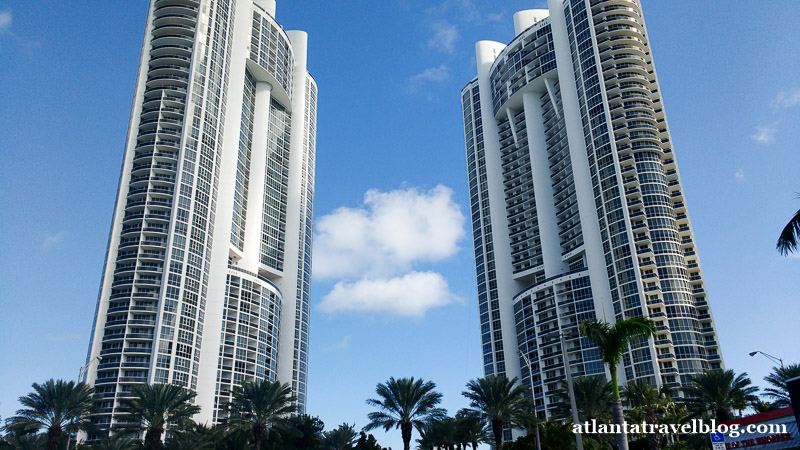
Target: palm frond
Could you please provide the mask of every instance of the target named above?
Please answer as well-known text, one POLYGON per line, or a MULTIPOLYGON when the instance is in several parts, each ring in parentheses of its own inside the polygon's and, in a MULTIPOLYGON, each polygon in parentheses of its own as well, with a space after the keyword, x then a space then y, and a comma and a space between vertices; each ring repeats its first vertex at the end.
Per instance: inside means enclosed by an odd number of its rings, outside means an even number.
POLYGON ((793 216, 783 229, 776 244, 776 248, 782 256, 786 256, 790 253, 797 251, 798 241, 800 238, 800 209, 793 216))
POLYGON ((94 411, 94 405, 92 397, 94 389, 86 384, 78 382, 51 379, 42 384, 32 383, 33 392, 19 398, 19 403, 25 407, 16 411, 16 415, 8 419, 6 427, 9 431, 19 434, 26 434, 38 431, 43 428, 59 430, 59 434, 69 426, 75 429, 86 430, 89 426, 88 416, 94 411))
POLYGON ((368 414, 369 423, 362 430, 367 431, 382 427, 386 432, 392 428, 413 427, 419 431, 426 423, 441 417, 446 413, 443 409, 436 407, 441 401, 442 395, 435 390, 436 385, 432 382, 413 378, 403 378, 397 379, 392 377, 385 383, 379 383, 376 387, 377 398, 367 399, 367 404, 378 409, 368 414))

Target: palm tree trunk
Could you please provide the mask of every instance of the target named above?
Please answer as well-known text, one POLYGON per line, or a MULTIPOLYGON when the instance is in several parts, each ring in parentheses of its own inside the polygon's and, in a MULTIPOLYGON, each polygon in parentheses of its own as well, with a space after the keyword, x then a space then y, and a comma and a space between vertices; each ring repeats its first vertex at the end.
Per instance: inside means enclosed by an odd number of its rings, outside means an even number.
POLYGON ((730 420, 730 414, 728 410, 724 408, 717 408, 716 414, 717 423, 722 423, 726 422, 730 420))
POLYGON ((646 417, 647 423, 654 425, 655 428, 654 433, 647 434, 649 449, 652 450, 661 450, 661 444, 662 438, 661 434, 657 431, 659 422, 657 417, 653 411, 649 411, 646 417))
POLYGON ((260 450, 261 448, 264 432, 264 427, 259 423, 254 423, 252 430, 254 442, 254 450, 260 450))
POLYGON ((59 441, 60 440, 60 436, 62 432, 61 428, 58 426, 51 426, 48 430, 47 434, 48 438, 48 450, 57 450, 59 441))
POLYGON ((404 446, 404 450, 410 450, 410 444, 412 432, 412 424, 409 422, 402 422, 401 425, 401 432, 403 440, 404 446))
POLYGON ((621 398, 620 397, 618 386, 618 381, 616 367, 609 366, 613 391, 612 410, 613 418, 615 425, 619 426, 620 430, 616 437, 617 439, 618 450, 628 450, 628 445, 626 431, 624 427, 624 417, 621 398))
POLYGON ((155 427, 147 430, 145 437, 145 446, 151 450, 156 450, 160 447, 161 441, 161 436, 163 432, 163 428, 155 427))
POLYGON ((495 440, 495 450, 502 450, 502 439, 503 421, 498 419, 492 419, 491 423, 494 436, 495 440))
POLYGON ((612 408, 613 423, 619 427, 619 432, 616 436, 618 450, 628 450, 627 434, 624 425, 624 416, 622 402, 620 399, 613 399, 611 404, 612 408))

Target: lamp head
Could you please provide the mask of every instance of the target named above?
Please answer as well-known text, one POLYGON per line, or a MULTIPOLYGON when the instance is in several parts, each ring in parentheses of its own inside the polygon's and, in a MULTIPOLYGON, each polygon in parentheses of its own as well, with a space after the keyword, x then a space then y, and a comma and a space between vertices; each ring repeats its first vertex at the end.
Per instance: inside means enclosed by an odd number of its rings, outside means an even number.
POLYGON ((752 358, 754 356, 759 352, 757 351, 752 351, 754 352, 750 352, 749 354, 752 358))

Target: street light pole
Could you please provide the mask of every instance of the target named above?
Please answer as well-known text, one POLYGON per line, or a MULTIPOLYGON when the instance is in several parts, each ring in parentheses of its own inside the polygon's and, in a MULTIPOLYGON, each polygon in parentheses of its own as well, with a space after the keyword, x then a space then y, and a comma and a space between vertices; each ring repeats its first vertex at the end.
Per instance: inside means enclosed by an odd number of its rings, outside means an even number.
POLYGON ((534 391, 534 386, 532 376, 532 366, 531 362, 525 353, 518 349, 518 353, 522 356, 526 363, 529 369, 529 376, 531 387, 531 394, 533 402, 534 414, 536 417, 536 450, 541 450, 540 435, 539 428, 538 415, 536 412, 535 398, 534 391))
MULTIPOLYGON (((77 383, 79 384, 82 382, 81 379, 86 373, 89 369, 90 365, 96 361, 102 361, 103 357, 101 356, 97 356, 91 360, 79 369, 79 373, 77 379, 77 383)), ((71 431, 67 431, 67 435, 66 450, 69 450, 72 437, 71 431)))
POLYGON ((782 369, 785 369, 784 363, 782 359, 768 354, 764 352, 760 351, 753 351, 748 354, 752 357, 759 353, 766 357, 774 362, 775 362, 779 363, 782 369))
POLYGON ((86 364, 80 368, 77 380, 78 383, 80 383, 82 378, 88 370, 89 366, 96 360, 97 362, 102 361, 103 357, 101 356, 97 356, 91 360, 86 364))

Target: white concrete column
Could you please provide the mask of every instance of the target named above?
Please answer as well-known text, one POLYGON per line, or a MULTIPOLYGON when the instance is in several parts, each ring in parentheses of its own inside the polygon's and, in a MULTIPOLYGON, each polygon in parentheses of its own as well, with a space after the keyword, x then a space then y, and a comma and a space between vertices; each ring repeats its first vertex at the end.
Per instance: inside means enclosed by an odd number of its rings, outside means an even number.
POLYGON ((253 129, 251 148, 249 180, 243 257, 238 265, 246 270, 257 273, 260 265, 261 243, 263 221, 267 152, 272 85, 265 82, 256 82, 253 129))
MULTIPOLYGON (((203 325, 202 345, 200 349, 200 369, 198 376, 196 404, 201 406, 201 412, 193 418, 200 423, 212 423, 213 417, 217 370, 222 333, 222 319, 224 307, 228 267, 228 260, 231 250, 231 227, 232 221, 242 113, 242 104, 244 92, 245 64, 248 53, 244 50, 250 42, 251 17, 249 1, 239 0, 237 3, 233 29, 228 90, 225 107, 224 138, 218 145, 222 145, 219 171, 209 279, 203 325)), ((187 121, 192 120, 187 111, 187 121)))
POLYGON ((542 116, 543 110, 538 93, 524 93, 523 102, 527 132, 536 206, 538 224, 540 236, 547 237, 540 239, 546 279, 568 271, 568 267, 562 259, 560 242, 557 238, 559 232, 550 174, 545 131, 542 116))
POLYGON ((582 232, 587 266, 589 270, 593 298, 598 319, 614 323, 614 313, 600 232, 599 223, 594 197, 578 98, 564 10, 564 0, 549 0, 548 5, 551 12, 551 22, 559 82, 561 86, 562 107, 566 128, 582 232))
POLYGON ((254 4, 262 9, 271 16, 275 19, 276 9, 276 0, 253 0, 254 4))
POLYGON ((515 31, 515 35, 519 35, 523 31, 549 16, 549 11, 546 9, 532 9, 520 11, 514 14, 513 19, 515 31))
POLYGON ((276 284, 284 295, 281 312, 279 351, 281 357, 278 363, 278 377, 281 382, 292 382, 292 378, 295 335, 295 324, 300 228, 301 208, 305 206, 300 202, 304 181, 302 170, 304 148, 303 144, 305 112, 305 89, 307 73, 307 32, 293 30, 285 32, 291 42, 295 60, 293 68, 291 129, 289 163, 287 205, 284 257, 284 275, 276 284))
POLYGON ((500 52, 505 48, 504 44, 491 41, 479 41, 476 45, 476 54, 481 107, 481 118, 484 136, 484 147, 491 221, 495 263, 500 316, 502 331, 504 358, 506 373, 509 378, 516 377, 522 378, 517 351, 518 347, 513 307, 513 297, 524 287, 518 282, 514 281, 508 223, 503 181, 498 128, 493 112, 490 77, 491 68, 500 52))

